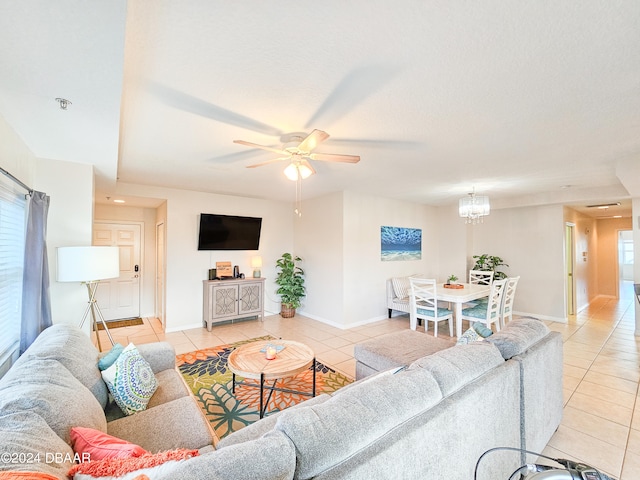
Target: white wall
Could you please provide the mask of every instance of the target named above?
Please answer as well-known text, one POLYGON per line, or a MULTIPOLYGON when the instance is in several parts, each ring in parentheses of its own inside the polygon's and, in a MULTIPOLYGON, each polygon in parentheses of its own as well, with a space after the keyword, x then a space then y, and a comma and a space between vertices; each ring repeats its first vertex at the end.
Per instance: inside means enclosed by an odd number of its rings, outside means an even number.
POLYGON ((433 228, 436 228, 439 247, 438 254, 439 281, 445 281, 450 275, 456 275, 461 282, 468 280, 468 271, 472 265, 469 265, 468 259, 473 255, 472 249, 473 229, 476 227, 465 223, 464 219, 460 218, 457 205, 439 207, 437 210, 437 220, 433 228))
POLYGON ((294 217, 294 250, 289 252, 302 258, 300 266, 305 272, 305 284, 307 295, 303 300, 299 312, 305 316, 333 324, 344 315, 344 272, 343 267, 344 257, 343 244, 344 240, 343 217, 344 201, 342 192, 305 201, 302 205, 302 217, 294 217))
POLYGON ((594 218, 586 216, 571 208, 564 207, 564 221, 575 225, 574 232, 574 278, 576 293, 576 297, 575 301, 576 313, 587 307, 592 300, 599 294, 598 286, 599 256, 598 254, 599 232, 598 224, 594 218), (586 251, 586 256, 582 254, 586 251))
POLYGON ((514 313, 535 315, 540 318, 558 321, 566 321, 565 281, 564 264, 564 228, 563 207, 558 205, 514 208, 493 210, 483 224, 473 225, 473 255, 486 254, 500 256, 511 267, 502 269, 509 276, 521 276, 514 304, 514 313))
MULTIPOLYGON (((0 115, 0 166, 26 185, 31 188, 35 188, 33 185, 35 180, 36 158, 19 136, 7 122, 0 115)), ((23 191, 19 186, 17 191, 23 191)), ((8 182, 12 183, 9 179, 8 182)))
POLYGON ((438 238, 436 232, 436 208, 350 192, 341 192, 303 202, 303 215, 296 223, 295 249, 297 254, 307 259, 305 267, 308 296, 300 312, 305 315, 342 328, 349 328, 387 317, 385 285, 388 278, 419 273, 431 276, 438 276, 438 238), (381 255, 380 226, 391 226, 423 229, 422 260, 382 262, 381 255))
POLYGON ((240 271, 248 276, 253 275, 250 263, 252 255, 261 255, 263 260, 262 276, 267 278, 265 287, 266 293, 265 309, 272 313, 280 312, 279 300, 275 294, 275 261, 283 252, 293 250, 293 216, 290 204, 286 203, 243 197, 220 195, 176 189, 118 183, 118 193, 153 198, 163 198, 167 200, 167 219, 166 304, 166 330, 171 331, 202 326, 203 280, 208 279, 208 268, 215 268, 216 261, 228 261, 240 267, 240 271), (200 213, 211 213, 263 217, 259 251, 197 251, 197 243, 200 213))
MULTIPOLYGON (((56 248, 62 246, 91 245, 92 235, 94 178, 92 165, 44 159, 37 159, 36 174, 33 188, 50 196, 50 204, 47 225, 47 242, 50 276, 50 289, 53 323, 62 323, 79 324, 86 306, 88 297, 86 288, 80 284, 72 283, 60 283, 56 281, 56 248)), ((84 327, 88 333, 90 328, 90 321, 86 321, 84 327)))
POLYGON ((140 314, 143 317, 155 316, 155 306, 154 302, 155 294, 155 268, 156 260, 155 251, 156 245, 155 241, 156 229, 156 209, 152 208, 132 207, 124 205, 114 205, 96 204, 94 210, 94 221, 106 221, 114 223, 124 222, 122 223, 134 222, 143 224, 143 232, 144 244, 142 245, 140 273, 141 297, 140 314))

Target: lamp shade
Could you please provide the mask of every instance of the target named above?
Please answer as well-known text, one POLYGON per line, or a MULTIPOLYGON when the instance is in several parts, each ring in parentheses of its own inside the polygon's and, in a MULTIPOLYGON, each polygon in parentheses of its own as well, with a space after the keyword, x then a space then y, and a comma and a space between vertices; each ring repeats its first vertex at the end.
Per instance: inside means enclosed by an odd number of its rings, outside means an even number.
POLYGON ((75 246, 71 247, 57 247, 57 281, 62 282, 88 282, 115 278, 120 275, 119 256, 119 247, 103 246, 75 246))
POLYGON ((254 268, 261 268, 262 266, 262 260, 261 256, 253 256, 251 260, 251 267, 254 268))

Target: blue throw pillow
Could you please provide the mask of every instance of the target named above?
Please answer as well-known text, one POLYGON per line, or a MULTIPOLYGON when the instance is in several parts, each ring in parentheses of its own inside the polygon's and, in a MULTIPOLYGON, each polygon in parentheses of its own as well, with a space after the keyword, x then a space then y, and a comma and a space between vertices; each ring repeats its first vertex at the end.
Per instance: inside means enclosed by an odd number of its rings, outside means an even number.
POLYGON ((100 371, 103 371, 110 367, 116 360, 122 352, 124 348, 120 343, 116 343, 111 349, 111 350, 104 355, 98 362, 98 367, 100 371))
POLYGON ((475 331, 477 332, 480 337, 485 338, 493 334, 493 331, 485 325, 479 322, 474 322, 472 326, 475 331))

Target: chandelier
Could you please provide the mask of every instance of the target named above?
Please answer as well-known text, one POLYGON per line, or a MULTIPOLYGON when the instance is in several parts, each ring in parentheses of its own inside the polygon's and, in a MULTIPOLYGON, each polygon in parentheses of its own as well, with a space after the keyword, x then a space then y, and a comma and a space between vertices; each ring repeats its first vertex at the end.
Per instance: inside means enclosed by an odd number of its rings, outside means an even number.
POLYGON ((465 197, 464 197, 459 200, 459 216, 465 219, 465 223, 471 224, 482 223, 483 221, 483 217, 489 215, 490 211, 489 196, 476 196, 475 189, 465 197))

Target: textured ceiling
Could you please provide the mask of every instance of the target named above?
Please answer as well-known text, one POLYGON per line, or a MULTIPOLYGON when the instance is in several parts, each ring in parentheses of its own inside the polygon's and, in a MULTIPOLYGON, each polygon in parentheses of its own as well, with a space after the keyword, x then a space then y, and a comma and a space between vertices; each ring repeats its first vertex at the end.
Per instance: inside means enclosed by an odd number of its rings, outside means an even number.
POLYGON ((304 199, 344 189, 432 205, 451 204, 474 187, 498 206, 558 203, 582 205, 621 200, 628 215, 630 196, 640 196, 637 184, 619 180, 616 170, 640 177, 640 2, 602 0, 514 2, 508 1, 332 1, 224 2, 175 0, 101 1, 1 0, 0 47, 0 112, 39 157, 95 163, 101 195, 113 195, 118 181, 293 201, 294 185, 281 174, 286 162, 248 170, 245 166, 277 157, 273 154, 231 143, 236 138, 280 148, 283 134, 321 129, 332 135, 316 151, 361 155, 360 164, 313 163, 318 173, 303 182, 304 199), (60 111, 53 99, 62 96, 74 102, 67 111, 60 111))

